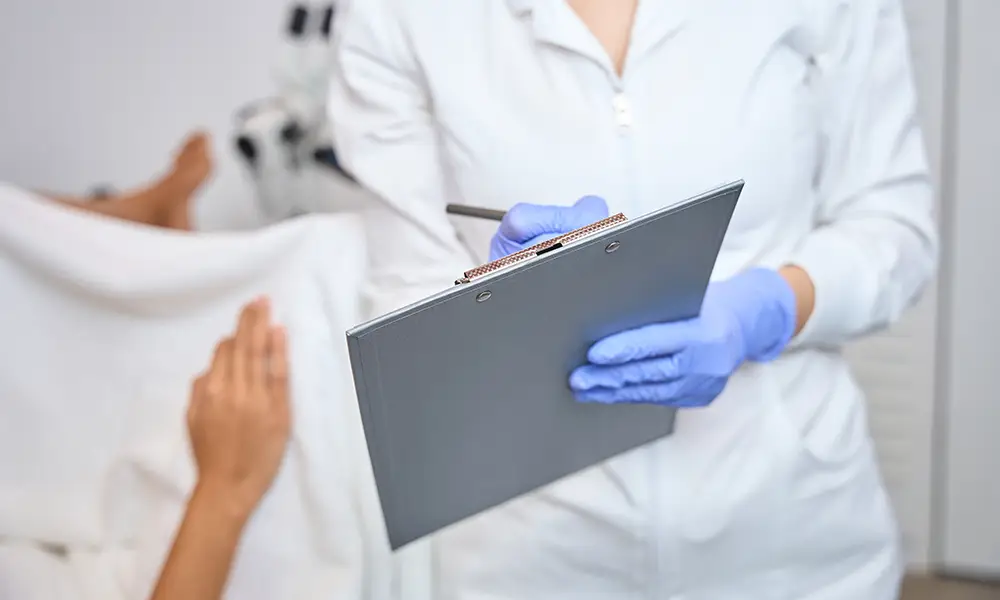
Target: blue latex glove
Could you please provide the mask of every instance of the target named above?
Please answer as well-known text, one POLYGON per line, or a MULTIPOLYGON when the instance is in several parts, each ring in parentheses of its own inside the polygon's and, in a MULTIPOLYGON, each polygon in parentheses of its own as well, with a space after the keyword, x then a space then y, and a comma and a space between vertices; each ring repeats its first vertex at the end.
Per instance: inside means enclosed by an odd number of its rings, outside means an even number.
POLYGON ((586 196, 581 198, 572 207, 564 207, 547 205, 517 204, 506 213, 491 241, 490 250, 490 261, 515 253, 522 249, 604 219, 608 216, 608 208, 604 200, 595 196, 586 196))
POLYGON ((647 403, 678 407, 707 406, 723 391, 729 378, 744 361, 764 362, 776 358, 784 349, 794 333, 796 322, 796 300, 793 291, 781 275, 772 269, 755 268, 725 281, 709 284, 699 317, 681 322, 655 324, 609 336, 593 345, 588 353, 589 364, 576 369, 570 376, 570 385, 578 401, 604 403, 647 403))

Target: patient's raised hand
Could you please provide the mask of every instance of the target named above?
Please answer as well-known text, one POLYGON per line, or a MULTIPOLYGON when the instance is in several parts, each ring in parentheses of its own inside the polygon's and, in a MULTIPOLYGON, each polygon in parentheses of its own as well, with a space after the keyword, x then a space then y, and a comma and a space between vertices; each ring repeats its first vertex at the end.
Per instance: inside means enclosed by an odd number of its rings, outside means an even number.
POLYGON ((289 436, 290 416, 288 385, 288 365, 284 330, 271 324, 268 301, 261 299, 246 306, 241 313, 235 336, 220 341, 208 371, 194 381, 188 414, 188 428, 198 469, 197 493, 224 501, 229 509, 248 517, 268 490, 280 467, 289 436))
POLYGON ((185 514, 152 595, 151 600, 220 600, 246 523, 278 472, 289 436, 288 369, 284 331, 270 324, 269 306, 266 300, 258 300, 243 308, 235 336, 220 341, 208 371, 194 381, 188 413, 188 427, 198 469, 198 482, 185 510, 185 514))

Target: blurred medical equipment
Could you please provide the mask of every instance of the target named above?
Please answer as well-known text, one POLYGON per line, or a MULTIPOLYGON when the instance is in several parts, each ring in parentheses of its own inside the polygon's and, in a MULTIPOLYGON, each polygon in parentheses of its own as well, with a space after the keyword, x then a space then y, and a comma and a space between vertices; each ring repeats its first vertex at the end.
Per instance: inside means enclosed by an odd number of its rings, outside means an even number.
POLYGON ((358 299, 365 261, 363 252, 341 252, 343 245, 364 249, 362 226, 355 215, 318 215, 244 233, 183 235, 91 216, 0 183, 0 201, 6 212, 0 223, 0 285, 7 292, 0 322, 10 348, 0 382, 0 447, 11 460, 0 462, 0 598, 27 600, 139 600, 146 598, 169 545, 194 475, 183 421, 191 380, 206 364, 215 341, 232 329, 239 307, 260 293, 270 296, 275 317, 287 326, 292 363, 293 435, 282 471, 248 527, 230 581, 230 597, 250 600, 343 598, 384 600, 387 595, 367 586, 362 577, 389 572, 364 545, 383 536, 347 360, 340 333, 360 319, 358 299), (378 529, 363 531, 369 521, 378 529))
POLYGON ((326 114, 328 74, 331 67, 328 44, 336 13, 336 3, 321 6, 294 3, 289 10, 285 41, 285 52, 277 74, 277 95, 273 98, 251 103, 238 112, 234 144, 255 184, 260 208, 268 219, 278 220, 309 212, 332 212, 357 209, 359 205, 353 178, 340 167, 332 141, 326 114))
POLYGON ((102 200, 110 198, 114 196, 116 192, 114 187, 109 184, 98 184, 92 188, 89 194, 90 198, 94 200, 102 200))

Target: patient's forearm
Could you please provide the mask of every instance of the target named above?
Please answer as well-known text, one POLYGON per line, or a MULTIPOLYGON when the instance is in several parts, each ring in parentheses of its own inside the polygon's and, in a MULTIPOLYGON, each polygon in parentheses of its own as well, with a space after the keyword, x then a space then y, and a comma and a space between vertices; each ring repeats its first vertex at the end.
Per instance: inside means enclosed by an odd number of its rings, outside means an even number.
POLYGON ((234 505, 225 494, 199 486, 195 490, 188 504, 183 520, 152 596, 151 600, 219 600, 222 596, 240 538, 250 512, 243 507, 234 505))

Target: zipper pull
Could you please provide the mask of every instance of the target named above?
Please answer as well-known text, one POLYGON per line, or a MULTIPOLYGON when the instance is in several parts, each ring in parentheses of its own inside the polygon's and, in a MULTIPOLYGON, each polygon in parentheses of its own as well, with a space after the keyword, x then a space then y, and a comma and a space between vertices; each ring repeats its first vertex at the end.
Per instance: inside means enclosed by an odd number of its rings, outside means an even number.
POLYGON ((615 112, 617 125, 624 129, 631 127, 632 123, 632 111, 630 102, 624 93, 619 93, 614 96, 613 103, 613 107, 615 112))

